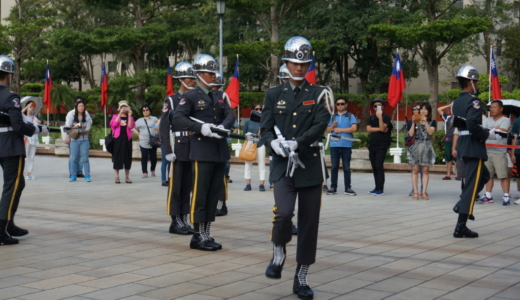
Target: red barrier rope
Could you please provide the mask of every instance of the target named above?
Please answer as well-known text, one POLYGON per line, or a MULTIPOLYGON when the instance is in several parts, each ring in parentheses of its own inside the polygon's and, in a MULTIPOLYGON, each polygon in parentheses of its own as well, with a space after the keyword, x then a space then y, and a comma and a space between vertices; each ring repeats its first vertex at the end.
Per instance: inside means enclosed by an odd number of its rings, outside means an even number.
POLYGON ((486 144, 487 147, 491 147, 504 148, 516 149, 520 149, 520 145, 515 146, 511 145, 495 144, 486 144))

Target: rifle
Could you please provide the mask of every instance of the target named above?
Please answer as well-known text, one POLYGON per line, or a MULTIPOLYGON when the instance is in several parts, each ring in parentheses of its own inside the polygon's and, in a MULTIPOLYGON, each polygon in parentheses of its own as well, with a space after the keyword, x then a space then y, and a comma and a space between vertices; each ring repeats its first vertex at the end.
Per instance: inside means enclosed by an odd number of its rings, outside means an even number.
MULTIPOLYGON (((247 140, 249 141, 258 142, 260 138, 261 137, 257 134, 248 133, 244 135, 238 134, 236 134, 227 129, 218 128, 217 126, 213 124, 209 124, 212 128, 210 128, 212 132, 217 134, 222 137, 227 138, 234 138, 242 140, 247 140)), ((203 124, 208 124, 203 121, 199 119, 192 117, 190 117, 190 119, 196 122, 203 124)))

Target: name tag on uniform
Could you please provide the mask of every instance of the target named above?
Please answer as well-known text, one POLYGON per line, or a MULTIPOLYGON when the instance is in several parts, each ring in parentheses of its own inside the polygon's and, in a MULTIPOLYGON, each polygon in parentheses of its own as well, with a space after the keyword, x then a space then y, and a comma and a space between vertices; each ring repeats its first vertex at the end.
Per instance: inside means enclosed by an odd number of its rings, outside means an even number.
POLYGON ((305 101, 304 100, 303 105, 311 105, 315 104, 315 101, 314 100, 308 100, 310 101, 305 101))
POLYGON ((216 102, 220 103, 224 103, 224 100, 219 100, 216 102))

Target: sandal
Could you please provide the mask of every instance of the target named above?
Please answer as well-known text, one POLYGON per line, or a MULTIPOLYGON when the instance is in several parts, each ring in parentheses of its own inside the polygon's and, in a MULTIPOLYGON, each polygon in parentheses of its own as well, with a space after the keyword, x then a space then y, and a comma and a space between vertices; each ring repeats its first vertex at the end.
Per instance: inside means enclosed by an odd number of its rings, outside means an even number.
POLYGON ((413 193, 413 199, 418 200, 419 198, 418 197, 418 193, 413 193))
POLYGON ((115 182, 116 184, 120 184, 121 183, 119 177, 115 177, 115 182))
POLYGON ((131 184, 133 182, 127 177, 126 176, 125 181, 127 184, 131 184))
POLYGON ((429 200, 428 194, 425 192, 423 193, 422 194, 422 199, 425 200, 429 200))

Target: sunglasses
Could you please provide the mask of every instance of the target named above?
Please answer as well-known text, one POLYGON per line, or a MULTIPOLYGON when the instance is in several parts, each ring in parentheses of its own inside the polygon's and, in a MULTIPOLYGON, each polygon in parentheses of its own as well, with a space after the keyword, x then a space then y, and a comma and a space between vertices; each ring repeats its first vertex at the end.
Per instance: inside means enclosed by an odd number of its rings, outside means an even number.
POLYGON ((258 111, 262 111, 262 109, 260 108, 256 108, 253 110, 258 111))
POLYGON ((149 111, 149 109, 143 109, 143 113, 145 111, 149 111))
POLYGON ((414 107, 413 110, 420 110, 420 107, 414 107))
POLYGON ((346 105, 346 103, 336 103, 336 106, 342 106, 346 105))
POLYGON ((382 105, 374 105, 373 108, 382 107, 382 105))

